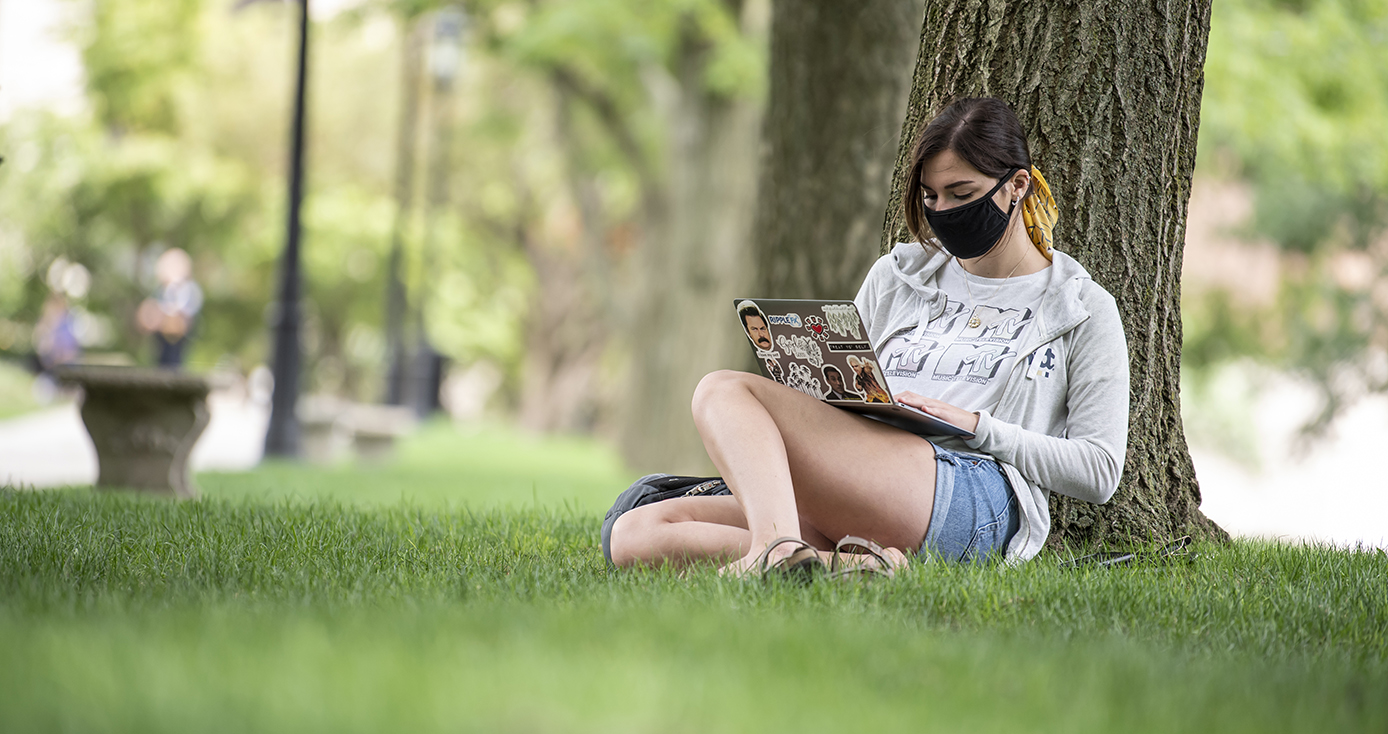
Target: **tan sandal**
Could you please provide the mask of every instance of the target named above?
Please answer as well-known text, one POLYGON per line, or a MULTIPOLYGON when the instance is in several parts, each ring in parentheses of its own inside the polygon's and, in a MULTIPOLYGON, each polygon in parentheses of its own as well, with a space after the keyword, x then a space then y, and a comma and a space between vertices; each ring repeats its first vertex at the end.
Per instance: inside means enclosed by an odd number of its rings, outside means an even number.
POLYGON ((899 567, 887 558, 885 549, 873 541, 852 535, 843 537, 836 545, 829 568, 829 578, 834 579, 869 577, 891 577, 899 567), (861 549, 852 552, 853 555, 869 555, 876 561, 878 565, 872 566, 861 563, 846 568, 841 555, 848 552, 848 548, 861 549))
POLYGON ((786 536, 774 540, 760 555, 755 566, 759 575, 764 579, 777 578, 788 580, 803 584, 807 584, 825 571, 825 566, 814 547, 799 538, 786 536), (773 563, 769 563, 769 557, 772 550, 787 543, 797 544, 798 548, 791 554, 773 563))

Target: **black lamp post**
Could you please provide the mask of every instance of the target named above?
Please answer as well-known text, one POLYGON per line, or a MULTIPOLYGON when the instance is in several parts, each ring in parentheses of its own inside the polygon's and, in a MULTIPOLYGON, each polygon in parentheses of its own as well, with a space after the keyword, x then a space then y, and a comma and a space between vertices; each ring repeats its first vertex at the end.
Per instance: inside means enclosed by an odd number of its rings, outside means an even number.
POLYGON ((417 140, 417 121, 421 100, 420 94, 423 53, 423 34, 416 20, 410 17, 403 21, 401 72, 401 104, 398 132, 395 189, 396 209, 387 268, 384 330, 386 341, 386 379, 384 402, 391 405, 403 405, 408 402, 407 387, 409 375, 407 325, 409 302, 405 281, 405 246, 406 232, 412 211, 417 140))
POLYGON ((301 314, 299 306, 301 287, 300 248, 301 232, 300 209, 303 196, 305 104, 306 100, 309 11, 309 0, 298 0, 301 7, 297 77, 291 139, 286 245, 281 259, 278 298, 272 313, 272 330, 273 338, 272 371, 274 379, 269 425, 266 434, 264 451, 267 456, 296 457, 299 453, 299 426, 295 411, 298 398, 301 363, 301 314))
MULTIPOLYGON (((429 67, 432 78, 433 146, 429 177, 428 211, 429 219, 422 256, 423 272, 433 272, 437 255, 438 222, 434 219, 448 203, 451 166, 453 115, 453 85, 463 60, 462 36, 466 26, 466 16, 459 6, 447 6, 437 12, 433 21, 433 40, 430 47, 429 67)), ((443 376, 444 360, 429 341, 425 325, 429 296, 433 290, 427 277, 421 283, 415 306, 417 348, 414 358, 412 404, 418 416, 424 417, 439 409, 439 392, 443 376)))

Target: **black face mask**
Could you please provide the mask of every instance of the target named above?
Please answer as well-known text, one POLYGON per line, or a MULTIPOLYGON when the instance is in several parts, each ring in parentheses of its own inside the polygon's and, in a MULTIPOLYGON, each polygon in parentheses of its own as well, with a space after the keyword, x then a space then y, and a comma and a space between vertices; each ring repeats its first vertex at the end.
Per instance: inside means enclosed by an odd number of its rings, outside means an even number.
POLYGON ((992 197, 1010 178, 1017 169, 1013 169, 1000 179, 996 186, 981 198, 963 205, 939 213, 923 206, 924 215, 930 227, 946 250, 959 259, 973 259, 986 254, 1001 240, 1010 220, 1011 211, 1004 213, 994 202, 992 197))

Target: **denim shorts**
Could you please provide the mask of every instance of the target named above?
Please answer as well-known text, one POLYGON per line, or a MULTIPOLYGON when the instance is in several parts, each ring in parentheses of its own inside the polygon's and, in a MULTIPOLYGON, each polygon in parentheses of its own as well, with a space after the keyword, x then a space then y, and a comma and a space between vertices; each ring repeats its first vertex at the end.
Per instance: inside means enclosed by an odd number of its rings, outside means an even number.
POLYGON ((1009 482, 997 462, 989 458, 959 453, 935 446, 936 468, 935 497, 931 520, 920 551, 923 557, 934 556, 948 561, 980 564, 992 557, 1000 558, 1021 524, 1018 504, 1009 482))

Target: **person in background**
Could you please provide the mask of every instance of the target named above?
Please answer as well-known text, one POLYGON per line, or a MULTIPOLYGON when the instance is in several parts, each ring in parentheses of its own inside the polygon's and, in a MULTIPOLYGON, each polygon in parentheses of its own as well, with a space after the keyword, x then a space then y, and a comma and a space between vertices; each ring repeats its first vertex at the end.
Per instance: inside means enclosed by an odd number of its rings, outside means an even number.
POLYGON ((56 367, 77 361, 81 355, 81 346, 77 336, 76 322, 63 293, 54 292, 49 295, 44 304, 42 314, 34 329, 34 344, 40 372, 49 373, 56 367))
POLYGON ((35 400, 40 404, 48 404, 59 394, 59 386, 52 372, 60 366, 76 362, 80 359, 82 351, 76 319, 64 295, 56 291, 49 294, 44 303, 41 315, 33 329, 34 360, 33 364, 36 374, 32 389, 35 400))
POLYGON ((185 350, 203 301, 201 289, 192 279, 192 261, 188 254, 180 248, 172 248, 162 253, 156 262, 155 272, 159 285, 153 295, 141 303, 137 313, 137 321, 140 329, 153 335, 157 353, 157 363, 161 368, 180 369, 184 360, 185 350))

